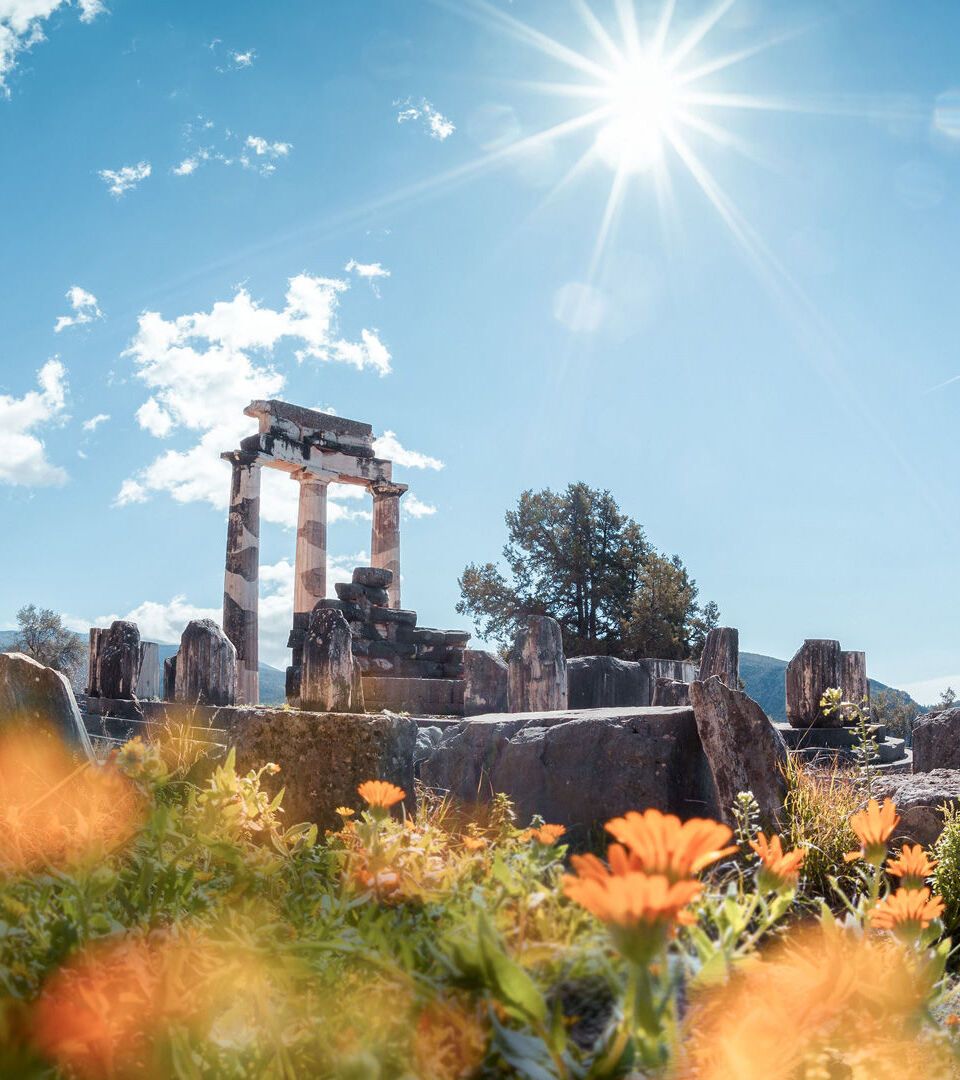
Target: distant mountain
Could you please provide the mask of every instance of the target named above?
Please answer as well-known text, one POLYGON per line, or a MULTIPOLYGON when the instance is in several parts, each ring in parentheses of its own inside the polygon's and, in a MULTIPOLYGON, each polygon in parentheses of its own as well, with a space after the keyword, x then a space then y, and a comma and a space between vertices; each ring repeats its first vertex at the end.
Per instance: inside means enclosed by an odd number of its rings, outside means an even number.
MULTIPOLYGON (((765 712, 774 720, 785 721, 785 673, 788 662, 764 655, 742 652, 740 656, 740 676, 747 694, 761 705, 765 712)), ((904 692, 887 686, 871 678, 869 681, 871 692, 890 691, 907 702, 912 702, 910 696, 904 692)))
MULTIPOLYGON (((259 665, 261 705, 282 705, 285 701, 285 672, 262 662, 259 665)), ((0 630, 0 652, 12 649, 18 636, 18 630, 0 630)), ((163 661, 176 653, 178 649, 177 645, 160 643, 159 648, 161 666, 163 661)), ((87 635, 77 634, 83 641, 86 648, 87 635)))

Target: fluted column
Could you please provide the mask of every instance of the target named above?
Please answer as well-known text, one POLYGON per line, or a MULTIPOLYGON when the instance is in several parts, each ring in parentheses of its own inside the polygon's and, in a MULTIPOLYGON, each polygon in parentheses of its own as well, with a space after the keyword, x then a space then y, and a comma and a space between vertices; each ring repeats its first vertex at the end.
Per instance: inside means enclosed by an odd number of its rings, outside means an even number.
POLYGON ((393 574, 393 580, 387 588, 390 608, 400 608, 400 499, 407 490, 406 485, 383 481, 370 485, 373 498, 373 516, 371 540, 371 566, 391 570, 393 574))
POLYGON ((331 480, 303 471, 293 475, 300 484, 298 524, 295 563, 294 614, 310 613, 318 601, 326 598, 327 548, 327 490, 331 480))
POLYGON ((258 646, 260 493, 261 467, 255 455, 237 451, 221 455, 233 466, 227 536, 223 612, 223 631, 237 649, 237 704, 257 704, 259 699, 258 646))

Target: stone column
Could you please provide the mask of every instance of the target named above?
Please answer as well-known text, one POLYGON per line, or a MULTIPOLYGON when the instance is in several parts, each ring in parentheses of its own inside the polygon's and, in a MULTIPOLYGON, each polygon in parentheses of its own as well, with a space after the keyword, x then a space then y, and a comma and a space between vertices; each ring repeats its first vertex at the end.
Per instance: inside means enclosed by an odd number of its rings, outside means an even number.
POLYGON ((317 602, 326 597, 327 552, 327 490, 330 480, 302 470, 292 476, 300 485, 298 524, 295 561, 294 615, 311 613, 317 602))
POLYGON ((738 630, 730 627, 719 627, 710 630, 706 636, 700 663, 699 681, 704 682, 714 676, 719 676, 724 684, 734 690, 739 690, 739 645, 738 630))
POLYGON ((841 726, 842 720, 836 716, 824 717, 821 712, 820 701, 825 690, 841 687, 842 680, 841 661, 841 649, 838 641, 829 639, 807 639, 788 664, 785 675, 786 716, 791 726, 797 728, 841 726))
POLYGON ((373 497, 373 518, 371 540, 371 562, 374 567, 388 569, 394 573, 392 581, 387 587, 390 608, 400 608, 400 499, 407 490, 407 485, 382 481, 371 485, 370 489, 373 497))
POLYGON ((250 705, 257 704, 259 699, 258 644, 260 480, 261 467, 255 455, 235 451, 221 455, 233 466, 227 536, 223 613, 223 630, 236 649, 238 670, 237 703, 250 705))
POLYGON ((867 673, 865 652, 859 651, 841 651, 841 686, 844 698, 856 705, 869 710, 870 698, 870 691, 867 673))
POLYGON ((543 616, 529 616, 515 639, 508 661, 508 699, 510 712, 536 712, 564 710, 568 707, 568 695, 566 669, 560 625, 553 619, 543 616))

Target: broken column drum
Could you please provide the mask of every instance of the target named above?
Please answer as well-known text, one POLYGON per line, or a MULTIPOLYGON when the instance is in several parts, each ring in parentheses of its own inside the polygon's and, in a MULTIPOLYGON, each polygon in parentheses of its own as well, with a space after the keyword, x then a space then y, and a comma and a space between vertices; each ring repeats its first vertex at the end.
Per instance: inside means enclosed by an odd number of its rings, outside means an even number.
POLYGON ((135 623, 117 619, 107 631, 93 629, 90 634, 91 652, 88 692, 91 696, 115 699, 130 700, 135 696, 140 665, 141 647, 139 630, 135 623))
POLYGON ((376 457, 372 426, 274 400, 253 401, 243 412, 259 421, 259 433, 242 440, 239 449, 221 455, 233 465, 226 557, 223 627, 236 649, 240 675, 239 701, 254 705, 258 700, 257 655, 260 468, 267 467, 285 471, 301 485, 295 568, 295 631, 304 631, 307 617, 326 592, 327 532, 327 490, 330 482, 363 486, 373 497, 371 556, 374 566, 392 571, 391 584, 387 587, 389 608, 400 609, 400 501, 407 488, 392 481, 392 462, 376 457))
POLYGON ((303 645, 300 691, 300 707, 306 710, 320 712, 341 712, 362 711, 362 706, 358 709, 353 706, 354 672, 351 631, 340 611, 320 608, 311 613, 303 645))
POLYGON ((190 705, 210 705, 225 706, 235 704, 238 678, 238 667, 236 649, 230 640, 212 619, 191 620, 182 634, 175 667, 175 701, 190 705))
POLYGON ((861 651, 849 651, 843 650, 841 654, 841 679, 840 684, 844 699, 858 706, 869 708, 870 694, 866 663, 866 653, 861 651))
POLYGON ((734 690, 739 689, 739 637, 737 628, 727 627, 718 627, 709 631, 706 637, 701 658, 699 673, 699 681, 704 682, 714 676, 719 676, 724 684, 734 690))
POLYGON ((785 675, 786 711, 787 720, 792 727, 799 728, 839 726, 840 720, 835 717, 826 717, 822 714, 820 702, 825 690, 840 687, 842 678, 840 644, 837 640, 821 639, 807 639, 788 664, 785 675))
POLYGON ((554 619, 544 616, 529 616, 515 640, 509 656, 509 708, 511 712, 549 711, 566 709, 568 705, 566 666, 560 626, 554 619))

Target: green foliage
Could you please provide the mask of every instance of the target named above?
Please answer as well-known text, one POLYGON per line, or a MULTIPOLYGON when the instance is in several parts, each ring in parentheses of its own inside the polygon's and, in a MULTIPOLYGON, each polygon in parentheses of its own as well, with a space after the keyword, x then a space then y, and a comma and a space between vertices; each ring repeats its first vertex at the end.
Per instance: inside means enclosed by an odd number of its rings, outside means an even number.
POLYGON ((526 491, 521 495, 516 509, 505 514, 509 540, 503 550, 508 577, 493 563, 467 565, 459 582, 462 596, 456 610, 472 618, 483 637, 502 642, 511 640, 526 615, 549 615, 560 623, 567 655, 607 654, 631 658, 649 656, 682 659, 698 655, 707 631, 718 623, 719 613, 715 604, 698 605, 696 585, 677 556, 663 556, 650 545, 640 525, 621 512, 611 494, 578 482, 561 493, 526 491))
POLYGON ((944 921, 950 931, 954 932, 960 924, 960 809, 944 805, 942 809, 944 824, 943 829, 934 846, 934 853, 937 863, 933 878, 933 887, 935 892, 943 897, 946 907, 944 921))
POLYGON ((86 658, 86 646, 78 635, 64 627, 61 616, 50 609, 39 609, 32 604, 21 608, 17 613, 18 632, 13 648, 45 665, 63 673, 72 681, 76 679, 86 658))

